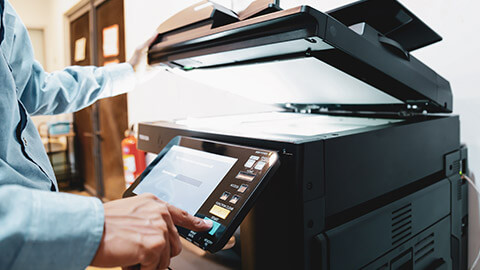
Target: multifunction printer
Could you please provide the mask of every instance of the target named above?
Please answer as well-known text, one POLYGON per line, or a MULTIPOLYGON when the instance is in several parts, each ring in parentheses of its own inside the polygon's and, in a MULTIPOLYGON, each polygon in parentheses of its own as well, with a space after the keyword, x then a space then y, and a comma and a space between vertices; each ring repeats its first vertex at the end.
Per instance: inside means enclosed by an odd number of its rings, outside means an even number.
POLYGON ((144 123, 139 124, 139 149, 157 154, 176 136, 272 150, 278 153, 280 165, 240 226, 232 269, 467 269, 467 186, 461 175, 468 172, 467 149, 461 145, 459 117, 452 114, 452 93, 449 82, 412 55, 412 51, 440 41, 441 37, 396 0, 364 0, 327 12, 321 12, 306 5, 282 11, 277 1, 255 1, 245 10, 237 14, 213 2, 202 1, 180 12, 163 23, 158 29, 159 35, 148 51, 149 64, 161 66, 178 75, 255 100, 275 105, 280 109, 270 112, 230 115, 225 111, 219 112, 219 116, 144 123))

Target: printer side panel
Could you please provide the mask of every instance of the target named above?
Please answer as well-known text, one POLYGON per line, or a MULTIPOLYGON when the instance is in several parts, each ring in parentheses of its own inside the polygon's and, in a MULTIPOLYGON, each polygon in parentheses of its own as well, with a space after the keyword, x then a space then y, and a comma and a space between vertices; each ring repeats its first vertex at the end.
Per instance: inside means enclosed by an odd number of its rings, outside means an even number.
POLYGON ((468 183, 460 176, 468 173, 468 158, 466 146, 444 156, 445 162, 442 179, 398 200, 346 223, 338 226, 316 236, 313 248, 317 255, 310 269, 447 269, 462 270, 467 269, 468 241, 468 183))
POLYGON ((390 204, 328 231, 324 234, 324 238, 329 240, 323 245, 328 247, 328 255, 329 269, 420 269, 458 269, 452 267, 450 236, 451 225, 450 206, 449 198, 452 191, 448 179, 442 180, 390 204))
POLYGON ((393 194, 402 188, 410 189, 405 195, 412 192, 420 187, 408 187, 420 181, 440 181, 444 176, 444 155, 460 148, 459 116, 453 116, 428 119, 408 120, 404 123, 384 128, 332 138, 325 141, 325 170, 327 227, 337 226, 362 214, 362 210, 375 208, 385 204, 394 199, 393 194))
POLYGON ((445 157, 445 176, 449 179, 452 191, 450 199, 451 203, 451 251, 454 270, 461 269, 467 269, 468 265, 468 187, 468 183, 462 177, 463 174, 469 175, 468 162, 468 152, 466 147, 462 146, 459 150, 448 154, 445 157))
POLYGON ((304 269, 312 269, 312 263, 322 257, 317 250, 312 248, 315 237, 325 230, 325 220, 326 216, 325 207, 325 173, 324 140, 318 140, 301 145, 301 160, 297 163, 303 168, 299 172, 299 181, 302 185, 302 195, 301 199, 303 203, 302 209, 303 211, 303 257, 304 269))

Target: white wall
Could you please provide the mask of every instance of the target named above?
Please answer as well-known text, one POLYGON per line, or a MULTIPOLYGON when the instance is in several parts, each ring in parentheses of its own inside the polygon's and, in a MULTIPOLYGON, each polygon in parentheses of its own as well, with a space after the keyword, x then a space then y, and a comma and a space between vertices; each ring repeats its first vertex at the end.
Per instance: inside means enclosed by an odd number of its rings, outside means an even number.
POLYGON ((69 24, 67 19, 64 14, 79 2, 81 0, 48 0, 51 4, 51 16, 49 22, 49 26, 55 34, 54 38, 49 49, 51 53, 50 52, 50 57, 53 61, 51 70, 57 70, 61 69, 70 64, 69 49, 69 39, 68 32, 69 24))
POLYGON ((46 49, 45 53, 46 59, 46 64, 44 68, 48 71, 52 71, 60 69, 64 67, 69 63, 65 57, 66 53, 65 39, 66 41, 64 18, 64 13, 81 0, 8 0, 10 2, 17 12, 25 25, 29 28, 35 28, 44 29, 45 33, 45 45, 46 49))
MULTIPOLYGON (((28 28, 43 29, 45 34, 45 47, 48 48, 51 43, 51 40, 54 39, 56 34, 51 29, 49 20, 52 14, 49 0, 38 0, 34 1, 28 0, 9 0, 9 1, 16 11, 24 23, 28 28)), ((46 50, 45 53, 46 59, 45 68, 47 68, 54 65, 52 59, 47 56, 51 54, 51 52, 46 50)))

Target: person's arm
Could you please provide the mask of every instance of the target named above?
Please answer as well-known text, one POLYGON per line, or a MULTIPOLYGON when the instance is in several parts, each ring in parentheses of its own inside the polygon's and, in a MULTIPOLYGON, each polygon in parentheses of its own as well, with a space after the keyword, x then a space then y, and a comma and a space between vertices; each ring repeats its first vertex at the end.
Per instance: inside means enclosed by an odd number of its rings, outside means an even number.
POLYGON ((82 109, 92 104, 99 99, 113 96, 125 93, 133 89, 135 85, 135 80, 133 68, 129 63, 125 63, 104 67, 95 67, 91 66, 87 67, 74 66, 66 68, 64 70, 51 73, 46 73, 38 62, 34 61, 30 70, 30 76, 27 83, 23 89, 19 89, 20 99, 30 115, 44 115, 74 112, 82 109))
POLYGON ((85 269, 93 258, 102 238, 104 225, 104 209, 99 199, 35 190, 13 185, 0 186, 0 251, 0 269, 85 269))
POLYGON ((175 224, 192 230, 201 231, 210 229, 212 224, 192 216, 185 212, 163 202, 151 194, 115 201, 102 205, 99 199, 61 193, 57 193, 35 190, 13 185, 0 186, 0 251, 0 269, 30 269, 34 265, 34 269, 84 269, 89 265, 105 267, 126 267, 139 264, 144 269, 164 269, 168 267, 171 258, 179 254, 182 249, 175 224))
POLYGON ((212 222, 192 216, 186 212, 164 202, 151 194, 143 194, 138 196, 106 203, 104 207, 105 211, 105 231, 96 255, 92 262, 92 266, 105 267, 126 267, 140 265, 142 270, 148 270, 165 269, 169 266, 171 258, 179 254, 181 250, 181 245, 176 225, 195 231, 205 231, 211 228, 212 222))
POLYGON ((99 99, 115 96, 126 93, 134 89, 136 80, 134 73, 136 66, 140 65, 143 59, 146 55, 146 50, 156 37, 156 34, 148 40, 137 47, 131 58, 128 62, 104 67, 98 67, 90 66, 86 67, 78 66, 74 66, 68 67, 61 71, 50 73, 45 72, 42 66, 37 61, 33 61, 30 76, 27 83, 20 93, 20 98, 23 104, 31 115, 43 115, 73 112, 80 110, 92 104, 99 99))
POLYGON ((134 89, 135 83, 134 71, 131 64, 125 63, 104 67, 95 67, 91 66, 85 67, 76 66, 68 67, 63 70, 51 73, 46 72, 40 63, 35 61, 32 47, 27 30, 13 9, 7 4, 7 10, 17 18, 13 22, 14 39, 5 41, 4 52, 16 84, 17 95, 29 114, 34 115, 42 115, 57 114, 78 111, 90 105, 99 99, 124 93, 134 89))

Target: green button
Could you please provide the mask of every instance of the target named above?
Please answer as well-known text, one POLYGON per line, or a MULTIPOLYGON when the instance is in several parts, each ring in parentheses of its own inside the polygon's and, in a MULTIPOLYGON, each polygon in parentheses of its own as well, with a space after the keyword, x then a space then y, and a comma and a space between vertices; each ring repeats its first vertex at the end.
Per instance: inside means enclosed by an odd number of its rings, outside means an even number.
POLYGON ((212 228, 211 229, 208 233, 213 236, 216 232, 220 226, 222 224, 219 224, 219 223, 212 220, 206 217, 203 219, 208 220, 209 220, 213 222, 212 228))

